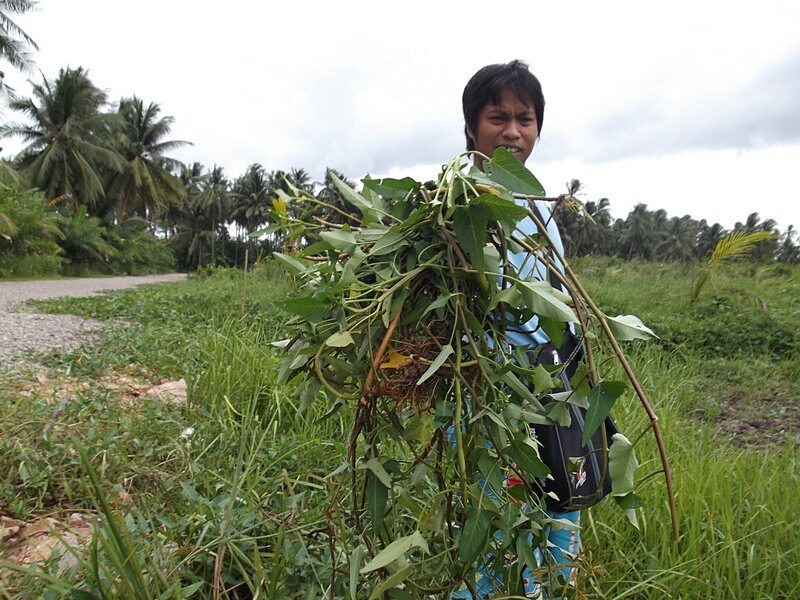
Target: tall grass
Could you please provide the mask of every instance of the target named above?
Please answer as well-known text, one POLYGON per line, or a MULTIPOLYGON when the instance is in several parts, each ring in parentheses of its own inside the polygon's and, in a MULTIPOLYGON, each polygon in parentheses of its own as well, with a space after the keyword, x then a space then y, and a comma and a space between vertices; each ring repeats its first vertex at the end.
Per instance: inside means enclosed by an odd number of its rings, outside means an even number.
MULTIPOLYGON (((646 482, 640 493, 646 507, 639 511, 641 530, 634 529, 608 500, 590 512, 584 540, 586 547, 586 575, 581 582, 587 597, 616 598, 662 598, 666 596, 688 598, 792 598, 800 589, 800 555, 796 532, 800 524, 800 500, 797 493, 799 478, 796 441, 789 438, 781 443, 758 448, 736 446, 723 440, 713 427, 697 419, 696 409, 705 405, 697 396, 698 384, 710 374, 699 366, 657 348, 633 353, 637 371, 644 374, 644 384, 651 393, 665 435, 674 474, 682 537, 678 545, 670 539, 669 516, 662 483, 657 475, 646 482)), ((636 434, 646 422, 631 400, 616 410, 620 424, 627 434, 636 434)), ((658 454, 647 435, 637 447, 643 475, 656 467, 658 454)))
MULTIPOLYGON (((351 413, 347 407, 327 419, 321 401, 301 410, 290 388, 275 385, 278 357, 269 342, 281 337, 283 318, 274 305, 291 286, 266 266, 252 274, 246 298, 239 273, 222 271, 182 284, 96 298, 49 303, 49 308, 130 320, 133 325, 111 329, 99 347, 48 360, 55 373, 87 378, 134 365, 152 377, 185 377, 189 385, 189 404, 176 407, 145 401, 132 409, 120 403, 119 391, 92 385, 58 414, 58 397, 20 395, 29 382, 13 380, 0 395, 0 409, 6 417, 0 436, 0 513, 24 519, 83 506, 100 516, 96 542, 82 553, 76 573, 58 573, 52 564, 33 575, 12 575, 6 597, 223 598, 313 598, 348 595, 347 572, 333 573, 328 534, 332 526, 345 532, 347 523, 330 523, 327 508, 344 461, 351 413), (79 438, 88 460, 70 450, 79 438), (20 464, 28 465, 28 479, 20 477, 20 464), (119 500, 123 488, 132 501, 119 500), (44 437, 41 429, 56 418, 44 437)), ((680 545, 673 543, 662 481, 657 473, 643 481, 636 530, 609 499, 583 516, 584 546, 576 598, 792 598, 800 594, 797 530, 800 511, 796 437, 774 431, 760 444, 725 433, 715 422, 733 407, 745 418, 777 414, 800 395, 796 356, 707 356, 688 346, 633 345, 627 349, 659 416, 673 466, 682 534, 680 545), (764 401, 763 389, 775 402, 764 401)), ((694 318, 683 312, 692 275, 657 265, 619 266, 588 261, 582 265, 601 305, 640 314, 646 322, 677 323, 694 318), (669 280, 675 295, 663 293, 669 280)), ((648 425, 632 394, 620 399, 614 413, 622 431, 634 440, 648 425)), ((760 290, 768 307, 798 286, 791 275, 769 274, 763 278, 776 286, 760 290)), ((644 434, 637 445, 642 477, 659 468, 652 436, 644 434)), ((722 276, 716 284, 752 290, 753 280, 742 273, 722 276)), ((773 311, 780 328, 790 314, 783 306, 773 311)), ((333 548, 341 569, 342 548, 333 548)), ((410 597, 395 589, 388 597, 410 597)))

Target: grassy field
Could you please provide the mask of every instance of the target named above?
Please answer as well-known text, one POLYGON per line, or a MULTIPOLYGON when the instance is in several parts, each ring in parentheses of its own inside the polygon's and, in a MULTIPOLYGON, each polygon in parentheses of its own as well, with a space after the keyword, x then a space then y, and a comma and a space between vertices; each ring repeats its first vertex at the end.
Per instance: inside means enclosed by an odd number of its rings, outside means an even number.
MULTIPOLYGON (((68 569, 55 557, 33 569, 11 563, 8 544, 0 547, 0 595, 5 598, 323 598, 334 580, 334 598, 368 597, 364 590, 351 590, 345 559, 332 566, 328 544, 327 500, 343 466, 351 414, 346 409, 324 420, 325 406, 313 405, 300 415, 290 390, 275 385, 279 355, 268 343, 283 337, 283 316, 274 305, 292 286, 267 263, 250 274, 246 292, 239 272, 223 270, 184 282, 99 297, 40 303, 41 310, 75 313, 109 320, 109 328, 94 348, 84 347, 66 356, 39 356, 42 371, 0 374, 0 516, 31 523, 46 516, 65 524, 72 513, 100 517, 93 540, 73 556, 68 569), (182 378, 188 383, 188 403, 172 404, 142 394, 152 384, 182 378)), ((577 271, 600 306, 610 314, 636 313, 662 337, 658 343, 625 346, 661 421, 674 471, 682 537, 680 544, 672 542, 662 477, 655 475, 642 481, 638 531, 609 500, 590 510, 584 520, 584 548, 575 598, 793 598, 800 595, 800 505, 797 445, 800 435, 800 269, 742 264, 715 275, 693 305, 688 302, 694 267, 588 259, 576 263, 577 271)), ((616 419, 631 440, 647 427, 644 414, 630 394, 617 404, 616 419)), ((657 469, 657 454, 649 434, 636 445, 643 476, 657 469)), ((423 597, 395 588, 388 597, 423 597)))

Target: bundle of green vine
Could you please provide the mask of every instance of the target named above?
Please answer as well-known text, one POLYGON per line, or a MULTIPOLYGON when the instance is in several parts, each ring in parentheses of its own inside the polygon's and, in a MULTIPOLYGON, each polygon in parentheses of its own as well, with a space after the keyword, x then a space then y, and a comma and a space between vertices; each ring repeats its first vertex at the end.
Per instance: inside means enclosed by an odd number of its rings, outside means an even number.
MULTIPOLYGON (((628 383, 643 402, 658 441, 671 500, 670 472, 654 415, 617 341, 651 338, 654 334, 633 315, 608 317, 599 310, 551 239, 534 201, 576 202, 570 197, 547 199, 536 177, 502 147, 484 159, 482 170, 467 166, 464 154, 445 165, 436 181, 421 183, 411 179, 364 179, 360 193, 336 179, 336 185, 348 205, 329 204, 302 190, 280 195, 274 202, 275 230, 281 229, 296 252, 274 255, 297 280, 299 294, 281 304, 292 316, 279 378, 283 382, 294 380, 302 411, 313 402, 326 402, 328 415, 347 406, 354 412, 345 472, 330 475, 339 478, 329 503, 327 534, 333 567, 330 595, 349 589, 352 598, 398 593, 419 597, 446 592, 463 581, 471 587, 475 561, 489 561, 510 571, 510 587, 525 564, 534 564, 530 541, 541 542, 548 522, 539 481, 549 475, 530 432, 531 424, 565 424, 569 419, 568 402, 586 408, 586 439, 601 425, 628 383), (572 379, 572 391, 560 391, 560 365, 531 364, 525 350, 508 344, 508 327, 533 319, 556 342, 569 325, 582 341, 586 357, 572 379), (600 340, 622 364, 630 381, 624 385, 607 381, 598 368, 594 340, 600 340), (508 257, 524 252, 556 278, 561 290, 517 267, 508 257), (509 475, 526 485, 507 486, 509 475)), ((608 453, 613 496, 625 511, 638 506, 633 483, 637 462, 631 441, 617 433, 608 453)))

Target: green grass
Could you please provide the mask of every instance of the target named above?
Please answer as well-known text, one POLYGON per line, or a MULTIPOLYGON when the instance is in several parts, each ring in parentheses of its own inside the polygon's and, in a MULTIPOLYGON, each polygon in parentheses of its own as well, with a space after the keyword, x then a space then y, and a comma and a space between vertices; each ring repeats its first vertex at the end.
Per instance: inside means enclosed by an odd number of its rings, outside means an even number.
MULTIPOLYGON (((275 385, 279 354, 268 343, 282 337, 283 316, 275 305, 292 287, 268 265, 251 273, 245 298, 240 273, 224 270, 185 282, 96 297, 39 303, 40 309, 81 314, 110 321, 98 346, 40 358, 50 370, 48 386, 27 375, 5 375, 0 393, 0 514, 25 519, 81 509, 104 516, 95 545, 82 555, 75 573, 58 574, 54 564, 44 566, 38 576, 0 568, 0 597, 67 597, 78 589, 93 598, 208 597, 324 598, 332 575, 327 530, 346 531, 346 523, 330 523, 325 509, 340 477, 330 475, 343 465, 351 414, 347 408, 324 420, 321 402, 300 414, 291 389, 275 385), (132 405, 121 402, 123 390, 111 384, 121 373, 147 384, 184 376, 190 392, 187 406, 173 406, 142 398, 132 405)), ((797 462, 797 417, 800 378, 794 321, 800 311, 799 270, 771 271, 739 264, 715 278, 693 307, 688 302, 692 271, 680 267, 588 259, 575 265, 598 302, 609 314, 635 313, 662 335, 661 344, 625 346, 659 417, 674 471, 682 536, 680 544, 672 542, 662 478, 656 474, 642 483, 638 531, 608 499, 584 517, 584 549, 576 598, 791 598, 800 594, 800 555, 795 531, 800 525, 800 479, 797 462), (757 338, 750 318, 787 339, 767 350, 708 332, 734 330, 740 339, 757 338), (718 349, 692 338, 717 339, 718 349)), ((631 440, 648 426, 643 412, 630 393, 616 407, 616 419, 631 440)), ((656 447, 648 434, 637 444, 641 477, 658 469, 656 447)), ((347 597, 347 559, 337 547, 336 597, 347 597)))

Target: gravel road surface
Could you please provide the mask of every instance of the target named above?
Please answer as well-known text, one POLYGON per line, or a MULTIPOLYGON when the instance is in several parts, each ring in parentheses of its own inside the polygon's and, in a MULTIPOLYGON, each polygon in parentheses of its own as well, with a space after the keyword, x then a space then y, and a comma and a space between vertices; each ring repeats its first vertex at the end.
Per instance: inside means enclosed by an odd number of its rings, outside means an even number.
POLYGON ((0 281, 0 368, 17 366, 23 362, 19 356, 23 351, 31 349, 41 351, 57 347, 62 353, 90 339, 91 333, 101 326, 101 322, 70 315, 55 315, 34 313, 20 305, 29 299, 43 299, 70 296, 91 296, 105 291, 131 288, 139 285, 184 280, 186 274, 159 275, 24 281, 0 281))

